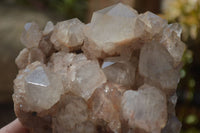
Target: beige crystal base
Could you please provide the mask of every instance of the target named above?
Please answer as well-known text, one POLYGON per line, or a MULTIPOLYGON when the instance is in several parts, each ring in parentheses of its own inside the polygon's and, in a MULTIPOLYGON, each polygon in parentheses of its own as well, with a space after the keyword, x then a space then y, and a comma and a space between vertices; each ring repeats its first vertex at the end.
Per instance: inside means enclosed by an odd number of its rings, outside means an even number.
POLYGON ((180 78, 179 73, 181 61, 185 46, 180 39, 181 29, 178 24, 168 24, 167 21, 150 12, 138 15, 137 11, 128 6, 119 3, 110 7, 94 12, 90 23, 85 24, 75 18, 70 20, 59 22, 55 25, 49 21, 42 32, 35 22, 25 24, 25 29, 20 40, 26 47, 21 51, 16 59, 16 63, 19 69, 19 73, 14 81, 14 92, 13 97, 16 115, 23 124, 33 133, 104 133, 108 132, 115 133, 179 133, 181 124, 176 117, 175 112, 175 107, 177 99, 176 92, 176 88, 180 78))

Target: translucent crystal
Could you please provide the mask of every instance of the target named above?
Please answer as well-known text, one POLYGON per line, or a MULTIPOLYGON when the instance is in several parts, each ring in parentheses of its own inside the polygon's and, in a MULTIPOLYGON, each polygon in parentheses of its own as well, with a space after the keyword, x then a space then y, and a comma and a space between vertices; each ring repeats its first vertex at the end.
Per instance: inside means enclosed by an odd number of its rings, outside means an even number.
POLYGON ((91 54, 93 56, 101 57, 102 55, 103 57, 102 52, 109 55, 115 54, 117 50, 116 49, 122 45, 126 43, 128 43, 139 37, 143 34, 144 29, 142 25, 142 22, 138 19, 137 18, 137 14, 134 10, 127 6, 125 6, 121 4, 117 4, 117 5, 107 8, 110 10, 102 11, 97 11, 97 13, 94 13, 91 23, 86 26, 84 30, 85 34, 88 39, 88 41, 85 45, 84 50, 91 54))
POLYGON ((124 90, 123 88, 115 84, 108 83, 104 85, 97 89, 89 100, 89 108, 91 108, 91 116, 94 121, 96 121, 99 119, 101 119, 108 123, 109 128, 114 132, 120 132, 121 127, 120 116, 120 112, 119 114, 120 107, 119 103, 121 102, 121 98, 123 94, 124 90))
POLYGON ((155 14, 154 14, 151 12, 148 11, 143 14, 140 14, 139 17, 140 20, 144 22, 144 23, 147 27, 147 28, 146 30, 153 35, 160 32, 167 24, 167 21, 163 19, 155 14))
POLYGON ((15 82, 16 90, 19 89, 22 91, 19 93, 23 92, 23 96, 25 101, 26 102, 22 104, 25 104, 24 110, 30 111, 34 111, 41 112, 41 111, 50 109, 53 105, 59 101, 60 97, 60 96, 63 92, 63 86, 61 80, 61 78, 57 75, 48 70, 48 68, 47 68, 40 63, 39 62, 35 62, 32 64, 28 65, 26 69, 25 69, 20 73, 18 75, 16 79, 17 82, 15 82))
POLYGON ((37 47, 42 36, 42 34, 40 30, 39 31, 39 26, 34 22, 30 23, 28 23, 25 25, 25 29, 21 36, 21 42, 28 48, 37 47))
POLYGON ((168 51, 173 58, 174 60, 174 65, 176 65, 180 64, 183 54, 185 50, 185 45, 180 39, 180 37, 182 30, 180 26, 181 25, 179 25, 175 23, 176 24, 171 24, 166 27, 163 32, 163 35, 161 39, 161 43, 165 46, 168 51))
POLYGON ((20 52, 16 59, 15 58, 15 62, 19 69, 23 69, 28 65, 28 61, 29 51, 27 48, 25 48, 21 51, 20 52))
POLYGON ((166 108, 167 110, 166 102, 166 98, 164 94, 158 89, 152 86, 146 85, 144 85, 140 87, 138 91, 129 90, 125 92, 122 98, 122 104, 121 102, 122 110, 122 114, 125 120, 127 120, 129 125, 133 128, 144 130, 147 132, 160 133, 161 129, 165 126, 167 119, 167 113, 166 108))
POLYGON ((169 92, 176 89, 180 76, 179 78, 179 68, 174 68, 173 65, 173 59, 163 45, 159 44, 159 43, 155 41, 145 45, 141 50, 139 61, 139 73, 147 79, 144 80, 149 83, 157 86, 157 85, 162 87, 166 92, 169 92))
POLYGON ((45 36, 43 36, 39 44, 38 48, 48 57, 52 54, 55 50, 52 43, 50 41, 49 35, 45 36))
POLYGON ((48 21, 43 31, 43 35, 47 35, 53 31, 54 29, 54 24, 50 21, 48 21))
POLYGON ((96 61, 87 60, 87 58, 82 54, 77 55, 70 53, 61 52, 54 55, 53 55, 48 66, 52 68, 54 72, 58 73, 63 76, 64 83, 65 89, 66 91, 70 91, 77 95, 81 96, 85 99, 87 100, 92 94, 96 88, 100 86, 104 83, 106 82, 106 78, 103 72, 100 68, 98 62, 96 61))
POLYGON ((108 81, 116 83, 123 85, 127 87, 133 87, 135 79, 136 64, 135 64, 132 62, 123 60, 122 62, 120 59, 116 58, 117 59, 113 58, 111 60, 111 58, 109 59, 104 60, 106 61, 110 61, 108 60, 114 61, 116 62, 112 62, 110 66, 105 67, 105 64, 103 70, 108 80, 108 81))
POLYGON ((99 18, 100 20, 102 16, 105 15, 111 16, 128 17, 126 18, 131 17, 136 17, 138 15, 137 11, 128 6, 127 6, 123 4, 119 3, 115 5, 113 5, 111 6, 98 11, 94 12, 91 20, 92 23, 98 20, 99 18))
POLYGON ((71 91, 76 94, 82 97, 86 100, 88 100, 93 93, 97 87, 101 86, 102 84, 106 82, 106 78, 103 72, 100 68, 98 63, 95 61, 86 61, 86 62, 82 64, 78 64, 78 63, 71 66, 71 72, 70 72, 72 76, 71 77, 72 87, 71 91))
POLYGON ((13 97, 16 116, 31 133, 179 133, 181 124, 176 117, 175 110, 175 106, 177 101, 176 88, 180 78, 179 71, 181 68, 181 59, 184 52, 185 46, 181 39, 181 28, 179 24, 168 24, 166 20, 150 12, 139 14, 132 8, 121 3, 119 3, 98 11, 94 12, 90 23, 84 24, 76 18, 60 22, 54 26, 51 21, 47 22, 44 30, 40 31, 38 25, 34 23, 27 23, 21 38, 22 43, 27 47, 20 52, 15 61, 19 69, 18 75, 14 81, 14 92, 13 97))
POLYGON ((68 47, 69 49, 73 49, 78 47, 82 45, 84 40, 84 37, 82 29, 84 25, 81 21, 76 18, 73 19, 57 23, 54 29, 53 33, 51 37, 51 41, 55 46, 58 49, 65 47, 68 47))
POLYGON ((37 48, 34 48, 30 49, 28 60, 30 64, 31 63, 37 61, 44 63, 45 63, 45 56, 43 52, 41 50, 37 48))

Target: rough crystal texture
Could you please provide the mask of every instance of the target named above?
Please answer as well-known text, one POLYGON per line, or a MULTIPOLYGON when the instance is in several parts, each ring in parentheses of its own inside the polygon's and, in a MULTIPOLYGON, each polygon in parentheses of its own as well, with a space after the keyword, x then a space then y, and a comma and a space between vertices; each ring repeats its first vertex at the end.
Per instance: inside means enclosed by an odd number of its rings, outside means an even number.
POLYGON ((25 127, 29 129, 31 133, 178 133, 181 128, 181 124, 176 117, 175 111, 175 107, 177 99, 176 90, 177 85, 180 79, 179 72, 181 68, 181 59, 184 52, 185 46, 181 39, 181 27, 177 24, 168 24, 167 21, 150 12, 139 14, 135 10, 128 6, 120 3, 95 12, 94 12, 90 23, 85 24, 76 18, 60 22, 55 25, 50 21, 48 21, 42 32, 36 23, 27 23, 21 37, 21 41, 26 47, 19 54, 15 61, 19 69, 19 73, 14 81, 14 92, 13 96, 15 111, 16 115, 25 127))
POLYGON ((122 95, 125 90, 124 88, 115 84, 110 83, 106 83, 106 84, 97 89, 96 90, 91 98, 90 100, 89 98, 89 107, 91 114, 92 120, 96 122, 97 120, 101 120, 101 119, 108 123, 108 127, 109 127, 111 131, 116 132, 120 132, 121 127, 120 118, 120 112, 119 114, 120 109, 120 105, 118 104, 121 100, 122 95))
MULTIPOLYGON (((82 124, 85 122, 87 122, 88 118, 87 104, 85 102, 82 98, 71 94, 66 94, 66 96, 63 96, 60 101, 56 112, 53 117, 53 132, 58 133, 70 133, 74 131, 72 130, 76 130, 78 124, 82 124)), ((87 127, 88 126, 84 127, 87 128, 87 127)))
POLYGON ((127 61, 123 58, 115 57, 113 58, 106 58, 102 66, 104 72, 108 80, 109 81, 120 84, 122 85, 130 88, 134 86, 135 77, 136 65, 136 61, 127 61), (106 64, 107 63, 109 64, 106 64))
POLYGON ((174 67, 173 64, 173 59, 167 51, 163 46, 163 45, 158 42, 153 41, 153 42, 150 43, 146 45, 141 49, 139 63, 139 71, 142 77, 143 75, 145 79, 147 83, 148 83, 160 86, 167 92, 171 92, 171 90, 175 90, 177 86, 177 84, 179 80, 179 68, 174 67))
POLYGON ((128 121, 128 123, 132 128, 136 128, 144 130, 148 132, 157 133, 159 133, 164 126, 165 126, 167 119, 167 113, 166 98, 164 94, 158 89, 154 87, 148 85, 144 85, 140 87, 138 91, 135 91, 129 90, 125 92, 122 98, 122 104, 121 102, 122 110, 122 114, 124 119, 128 121))
POLYGON ((74 49, 81 46, 82 45, 84 40, 84 36, 82 30, 82 29, 84 25, 81 21, 75 18, 75 19, 68 20, 63 22, 60 22, 56 24, 55 28, 51 37, 51 41, 55 46, 58 49, 62 48, 67 47, 70 49, 74 49))
POLYGON ((63 80, 65 88, 66 91, 70 91, 77 95, 82 96, 84 99, 88 100, 96 88, 102 85, 102 84, 106 82, 106 78, 103 72, 100 68, 98 62, 96 61, 87 60, 87 58, 82 54, 74 55, 76 54, 61 52, 54 55, 53 55, 49 63, 49 65, 53 70, 54 71, 61 74, 63 76, 63 80))

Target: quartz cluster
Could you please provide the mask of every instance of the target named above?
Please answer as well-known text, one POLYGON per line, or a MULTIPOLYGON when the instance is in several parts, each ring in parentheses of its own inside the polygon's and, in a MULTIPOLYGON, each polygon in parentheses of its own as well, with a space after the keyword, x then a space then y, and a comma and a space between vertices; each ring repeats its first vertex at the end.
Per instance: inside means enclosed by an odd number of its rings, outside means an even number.
POLYGON ((21 41, 26 47, 21 51, 16 59, 16 63, 19 69, 19 73, 14 81, 14 92, 13 96, 15 112, 20 121, 29 129, 31 133, 179 133, 181 125, 175 114, 175 107, 177 99, 176 92, 176 88, 180 78, 179 73, 181 66, 181 59, 186 45, 180 40, 181 28, 177 23, 168 24, 167 21, 150 12, 138 14, 137 11, 128 6, 120 3, 95 12, 94 12, 90 23, 85 24, 76 18, 60 22, 55 25, 49 21, 42 31, 35 22, 27 23, 21 37, 21 41))

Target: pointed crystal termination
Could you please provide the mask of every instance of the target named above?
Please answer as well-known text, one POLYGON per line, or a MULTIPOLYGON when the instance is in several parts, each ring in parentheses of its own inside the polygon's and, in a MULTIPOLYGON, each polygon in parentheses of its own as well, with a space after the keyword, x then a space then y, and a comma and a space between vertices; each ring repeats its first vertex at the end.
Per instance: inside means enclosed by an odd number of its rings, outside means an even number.
POLYGON ((25 29, 21 36, 21 42, 28 48, 30 48, 37 47, 42 36, 42 32, 40 30, 38 25, 34 22, 30 23, 27 23, 24 27, 25 29))
POLYGON ((136 17, 138 16, 137 11, 136 11, 129 7, 122 4, 117 4, 117 5, 109 7, 105 9, 98 11, 93 14, 92 21, 85 27, 84 31, 88 41, 84 44, 83 50, 91 56, 99 57, 101 58, 105 56, 106 55, 113 55, 117 53, 115 52, 119 52, 116 54, 120 54, 120 52, 116 50, 118 48, 117 47, 125 45, 132 42, 134 40, 138 39, 141 35, 144 29, 142 25, 142 22, 136 17))
POLYGON ((146 31, 147 29, 147 33, 148 32, 153 35, 155 35, 155 34, 160 32, 166 25, 167 27, 167 21, 152 13, 148 11, 143 14, 140 14, 139 17, 140 20, 144 22, 147 27, 146 31))
POLYGON ((165 46, 167 50, 173 58, 174 62, 174 66, 176 66, 180 64, 183 54, 185 50, 185 46, 183 42, 180 39, 181 34, 182 30, 179 24, 175 23, 173 24, 171 24, 164 28, 163 32, 164 32, 162 37, 161 39, 161 43, 165 46))
POLYGON ((52 35, 51 37, 51 41, 55 46, 55 48, 59 49, 64 47, 68 47, 70 49, 74 49, 81 46, 82 45, 84 40, 83 29, 84 24, 79 20, 76 18, 73 19, 57 23, 54 30, 52 35))
POLYGON ((98 11, 94 12, 90 23, 85 24, 76 18, 60 22, 54 25, 50 20, 41 32, 37 23, 27 23, 21 38, 22 43, 26 46, 19 54, 15 61, 19 69, 19 73, 14 81, 14 92, 13 96, 15 111, 16 115, 25 127, 29 129, 31 133, 134 133, 179 133, 181 128, 181 124, 176 117, 175 110, 175 106, 177 101, 176 88, 180 78, 179 71, 181 68, 181 59, 185 49, 185 45, 181 40, 181 27, 177 24, 168 24, 166 20, 148 11, 142 14, 138 14, 137 11, 126 5, 119 3, 98 11))
POLYGON ((97 61, 86 60, 88 59, 82 54, 80 54, 76 55, 71 53, 60 52, 53 55, 49 63, 49 67, 51 67, 53 71, 59 73, 61 76, 62 74, 65 90, 66 92, 70 91, 77 95, 82 97, 86 100, 88 100, 93 93, 97 87, 101 86, 102 84, 106 82, 106 78, 97 61))
POLYGON ((29 50, 26 48, 24 48, 24 49, 20 51, 19 55, 16 57, 15 62, 18 68, 20 69, 24 69, 28 64, 29 50))
MULTIPOLYGON (((34 62, 34 63, 27 66, 26 69, 22 70, 18 75, 15 81, 15 93, 22 93, 24 97, 21 100, 25 102, 20 104, 22 105, 20 106, 24 106, 27 108, 23 108, 27 111, 32 111, 39 112, 44 111, 49 109, 55 104, 59 101, 60 97, 63 92, 63 84, 62 86, 61 78, 57 75, 48 70, 45 66, 38 62, 34 62)), ((14 98, 18 98, 18 96, 14 94, 14 98)))
POLYGON ((47 35, 51 33, 54 29, 54 24, 50 21, 48 21, 44 29, 43 34, 43 35, 47 35))

